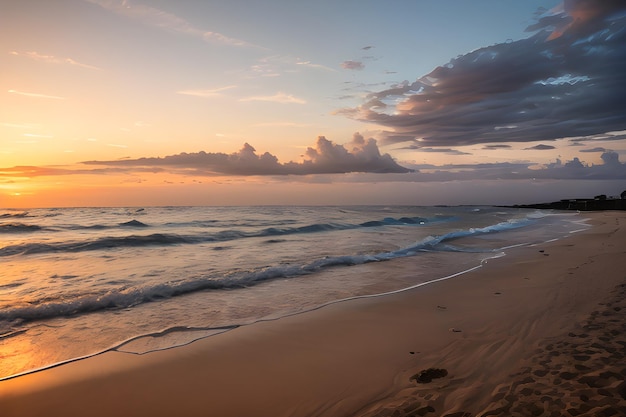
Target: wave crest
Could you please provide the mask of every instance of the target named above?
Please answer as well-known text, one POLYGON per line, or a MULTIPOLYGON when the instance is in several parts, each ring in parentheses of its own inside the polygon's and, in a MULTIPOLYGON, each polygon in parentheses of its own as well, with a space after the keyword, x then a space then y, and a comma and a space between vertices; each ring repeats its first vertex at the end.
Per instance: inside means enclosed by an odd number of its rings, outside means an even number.
MULTIPOLYGON (((268 267, 254 271, 234 273, 223 277, 207 276, 181 282, 172 282, 140 287, 130 287, 95 295, 91 294, 77 295, 67 299, 48 299, 38 304, 7 309, 0 312, 0 320, 11 321, 30 321, 47 319, 63 316, 70 316, 108 309, 128 308, 140 304, 200 291, 242 288, 251 286, 271 280, 296 277, 314 273, 326 268, 358 265, 373 262, 380 262, 402 257, 413 256, 423 251, 465 251, 460 248, 455 248, 443 243, 462 237, 498 232, 526 226, 533 220, 525 220, 504 222, 485 227, 454 231, 440 236, 429 236, 409 246, 393 251, 369 254, 330 256, 318 259, 305 264, 283 264, 268 267)), ((128 244, 136 244, 187 243, 186 239, 178 236, 154 234, 145 237, 137 236, 121 238, 128 244)), ((91 244, 99 246, 118 245, 117 240, 104 239, 91 244)), ((473 252, 476 248, 468 250, 473 252)))
POLYGON ((9 223, 7 224, 0 224, 0 233, 16 233, 33 232, 38 231, 44 229, 40 226, 21 223, 9 223))

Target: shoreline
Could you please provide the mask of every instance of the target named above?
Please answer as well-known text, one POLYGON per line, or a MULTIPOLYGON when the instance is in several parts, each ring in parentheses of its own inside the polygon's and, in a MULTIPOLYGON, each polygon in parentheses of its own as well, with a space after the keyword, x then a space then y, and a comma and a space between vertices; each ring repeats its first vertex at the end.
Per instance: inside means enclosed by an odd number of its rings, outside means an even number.
POLYGON ((189 345, 198 341, 207 339, 235 329, 255 325, 261 323, 275 321, 294 316, 305 314, 336 304, 362 299, 383 297, 408 291, 457 277, 481 268, 488 260, 506 256, 503 251, 518 246, 523 246, 523 244, 503 248, 501 252, 483 260, 480 264, 446 276, 419 283, 395 290, 371 294, 357 295, 341 299, 333 300, 308 309, 285 314, 285 315, 268 318, 261 318, 245 324, 237 324, 203 328, 183 328, 182 331, 193 330, 199 330, 211 332, 211 334, 197 338, 183 344, 178 344, 162 348, 139 352, 120 349, 138 339, 166 334, 170 332, 181 330, 177 327, 164 329, 160 331, 137 335, 113 345, 105 349, 81 356, 53 363, 40 367, 9 375, 0 376, 0 383, 21 377, 42 372, 47 370, 114 352, 136 355, 142 355, 170 350, 189 345))
MULTIPOLYGON (((111 352, 0 382, 0 408, 7 417, 57 413, 65 415, 129 415, 312 416, 384 416, 398 410, 399 416, 462 413, 477 414, 500 408, 502 413, 514 410, 515 389, 526 390, 526 397, 540 389, 531 389, 528 382, 506 389, 506 382, 528 362, 532 373, 546 358, 534 363, 530 353, 552 339, 571 337, 568 333, 588 335, 574 340, 587 343, 593 335, 591 329, 582 334, 576 326, 592 317, 596 322, 604 317, 596 305, 610 297, 612 290, 626 281, 626 260, 624 248, 626 215, 619 212, 585 213, 594 227, 553 242, 507 250, 506 260, 490 258, 484 266, 436 283, 381 296, 351 299, 304 313, 242 327, 180 347, 141 356, 111 352), (409 379, 422 369, 445 368, 447 375, 428 384, 417 384, 409 379)), ((623 377, 604 378, 580 371, 576 374, 593 384, 607 384, 598 389, 619 391, 625 373, 615 372, 623 377)), ((625 407, 626 400, 612 404, 604 397, 603 407, 625 407)), ((592 394, 586 393, 584 402, 590 407, 592 394)), ((625 333, 618 327, 616 337, 625 333)), ((566 355, 553 347, 550 351, 566 355)))
MULTIPOLYGON (((307 309, 290 312, 280 316, 264 317, 243 324, 229 324, 213 327, 177 327, 165 328, 158 331, 136 335, 97 351, 51 363, 38 367, 11 374, 0 375, 0 382, 9 380, 28 375, 102 355, 111 352, 117 352, 140 355, 174 349, 241 327, 253 325, 260 323, 308 313, 331 305, 360 299, 382 297, 415 289, 424 286, 451 279, 481 268, 488 260, 506 256, 505 251, 520 246, 528 246, 530 243, 520 243, 510 246, 494 249, 491 256, 485 258, 476 265, 460 271, 451 273, 447 275, 404 287, 378 293, 355 295, 344 298, 331 300, 307 309), (121 349, 125 346, 143 338, 158 336, 177 331, 201 331, 211 333, 183 343, 139 352, 121 349)), ((473 232, 468 236, 459 236, 454 239, 463 239, 472 238, 473 232)), ((448 240, 450 233, 439 237, 448 240)), ((498 227, 500 223, 485 227, 485 228, 498 227)), ((569 232, 576 233, 587 228, 585 228, 569 232)), ((403 254, 397 257, 404 257, 403 254)))

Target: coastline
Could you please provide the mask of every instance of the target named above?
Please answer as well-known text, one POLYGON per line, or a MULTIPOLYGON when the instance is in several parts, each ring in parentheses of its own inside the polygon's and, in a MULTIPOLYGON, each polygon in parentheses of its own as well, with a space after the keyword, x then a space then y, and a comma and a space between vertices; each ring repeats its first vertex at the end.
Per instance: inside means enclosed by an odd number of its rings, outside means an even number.
POLYGON ((109 415, 329 416, 444 415, 508 415, 517 407, 544 407, 545 413, 592 407, 588 410, 612 408, 626 412, 626 400, 622 395, 626 366, 619 367, 619 356, 602 355, 600 346, 623 352, 625 307, 618 304, 626 282, 625 213, 607 212, 586 213, 594 227, 557 241, 507 250, 507 256, 487 261, 483 266, 452 279, 385 296, 351 300, 283 319, 246 326, 182 347, 141 356, 111 352, 47 370, 0 382, 0 406, 3 416, 57 415, 109 415), (448 374, 425 385, 409 379, 422 369, 443 368, 448 374), (520 404, 525 397, 529 405, 520 404))

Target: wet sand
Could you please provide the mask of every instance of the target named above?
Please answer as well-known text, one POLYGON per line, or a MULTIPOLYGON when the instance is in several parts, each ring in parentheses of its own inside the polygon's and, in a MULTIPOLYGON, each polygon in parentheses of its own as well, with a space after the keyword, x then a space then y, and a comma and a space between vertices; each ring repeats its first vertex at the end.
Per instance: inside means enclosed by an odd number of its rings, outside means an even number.
POLYGON ((626 415, 626 227, 626 213, 609 211, 587 214, 595 227, 558 241, 508 250, 507 256, 487 261, 480 269, 440 282, 393 295, 348 301, 303 314, 238 328, 187 346, 140 356, 115 351, 44 371, 0 382, 0 411, 2 416, 114 416, 433 416, 626 415))

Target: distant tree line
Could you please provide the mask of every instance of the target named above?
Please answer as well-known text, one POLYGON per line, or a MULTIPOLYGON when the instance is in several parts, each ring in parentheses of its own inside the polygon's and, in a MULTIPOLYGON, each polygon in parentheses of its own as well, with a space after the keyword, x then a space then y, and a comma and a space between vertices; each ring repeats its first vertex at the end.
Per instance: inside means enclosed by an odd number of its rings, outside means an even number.
POLYGON ((596 195, 593 199, 563 199, 559 201, 547 203, 542 203, 523 205, 515 205, 511 207, 524 208, 553 209, 558 210, 572 210, 587 211, 610 210, 626 210, 626 189, 620 194, 620 198, 614 197, 609 197, 605 194, 596 195))

